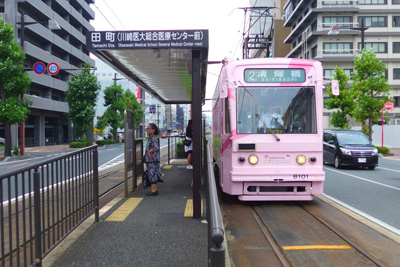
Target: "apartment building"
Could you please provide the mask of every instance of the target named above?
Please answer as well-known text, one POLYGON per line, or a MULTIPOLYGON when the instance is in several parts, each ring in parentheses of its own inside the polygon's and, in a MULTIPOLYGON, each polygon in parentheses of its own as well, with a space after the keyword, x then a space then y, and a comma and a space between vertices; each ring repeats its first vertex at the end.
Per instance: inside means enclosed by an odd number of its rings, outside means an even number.
MULTIPOLYGON (((88 62, 94 67, 95 61, 89 57, 89 53, 86 49, 86 32, 95 30, 89 22, 96 16, 90 5, 95 0, 26 0, 22 1, 10 0, 0 0, 0 15, 7 22, 13 25, 17 41, 25 51, 26 58, 24 65, 33 81, 25 97, 30 97, 33 102, 30 114, 25 122, 25 146, 40 146, 66 143, 74 140, 73 124, 65 115, 69 110, 68 104, 65 100, 65 95, 71 75, 80 70, 84 62, 88 62), (51 76, 48 72, 38 75, 32 69, 36 62, 42 62, 46 66, 51 63, 56 63, 61 70, 56 74, 51 76), (53 20, 58 24, 60 29, 49 28, 47 20, 53 20)), ((11 130, 13 145, 17 145, 19 134, 19 126, 13 125, 11 130)))
MULTIPOLYGON (((324 69, 324 79, 328 80, 332 78, 335 67, 340 66, 348 76, 353 70, 355 57, 360 54, 362 43, 361 33, 363 28, 360 21, 364 21, 364 35, 364 46, 368 51, 372 48, 379 59, 387 65, 387 77, 389 85, 393 88, 390 93, 395 100, 395 110, 389 113, 390 123, 400 125, 400 0, 360 0, 356 1, 296 0, 288 0, 285 5, 285 19, 284 26, 291 29, 284 42, 291 45, 291 50, 285 57, 314 59, 322 62, 324 69)), ((330 110, 325 110, 324 127, 329 127, 330 110)))

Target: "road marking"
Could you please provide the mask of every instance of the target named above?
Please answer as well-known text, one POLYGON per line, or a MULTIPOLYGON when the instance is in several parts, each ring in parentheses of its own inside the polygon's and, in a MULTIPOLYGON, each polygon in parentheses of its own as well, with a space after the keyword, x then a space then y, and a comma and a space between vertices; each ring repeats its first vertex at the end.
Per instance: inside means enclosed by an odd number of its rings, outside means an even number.
POLYGON ((383 169, 386 170, 400 173, 400 171, 392 169, 380 167, 376 167, 379 169, 383 169))
MULTIPOLYGON (((188 199, 187 202, 184 214, 184 217, 193 217, 193 199, 188 199)), ((203 216, 203 200, 201 200, 201 216, 203 216)))
POLYGON ((337 249, 351 249, 351 247, 347 245, 305 245, 303 246, 282 246, 283 250, 307 250, 324 249, 328 249, 332 250, 337 249))
POLYGON ((164 168, 162 169, 171 169, 173 165, 166 165, 162 167, 164 168))
POLYGON ((316 195, 315 197, 334 207, 339 210, 358 221, 368 226, 391 239, 400 244, 400 230, 384 222, 361 211, 345 203, 326 194, 322 195, 316 195))
POLYGON ((124 203, 108 217, 105 221, 110 221, 119 222, 124 221, 127 217, 138 205, 142 200, 144 198, 130 198, 124 203))
POLYGON ((397 188, 393 186, 388 185, 374 181, 368 179, 353 175, 343 172, 328 168, 324 168, 327 170, 328 170, 342 174, 358 179, 372 183, 386 187, 396 190, 400 191, 400 188, 397 188))

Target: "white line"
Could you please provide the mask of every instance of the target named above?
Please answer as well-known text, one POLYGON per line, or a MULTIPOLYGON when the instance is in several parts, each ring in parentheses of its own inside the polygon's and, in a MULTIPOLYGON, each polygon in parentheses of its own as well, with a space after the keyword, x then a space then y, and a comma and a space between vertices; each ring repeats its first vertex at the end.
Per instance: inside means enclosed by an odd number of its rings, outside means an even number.
POLYGON ((327 170, 328 170, 342 174, 358 179, 366 181, 372 183, 380 185, 386 187, 396 190, 400 191, 400 188, 398 188, 388 185, 384 184, 374 181, 360 177, 342 172, 329 168, 323 168, 327 170))
POLYGON ((328 195, 324 194, 321 194, 325 197, 351 211, 367 219, 396 234, 400 236, 400 230, 382 221, 363 212, 349 205, 328 195))
POLYGON ((400 173, 400 171, 386 168, 381 167, 377 167, 378 169, 382 169, 386 170, 400 173))

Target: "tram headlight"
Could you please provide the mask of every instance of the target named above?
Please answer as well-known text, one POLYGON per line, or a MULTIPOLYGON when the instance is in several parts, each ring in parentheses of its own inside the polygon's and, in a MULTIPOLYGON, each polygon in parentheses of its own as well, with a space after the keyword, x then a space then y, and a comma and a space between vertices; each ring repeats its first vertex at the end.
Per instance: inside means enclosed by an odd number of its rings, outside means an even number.
POLYGON ((258 158, 257 156, 253 154, 254 155, 250 155, 248 159, 249 163, 253 165, 257 164, 258 162, 258 158))
POLYGON ((306 163, 307 160, 305 156, 303 155, 298 155, 296 159, 298 164, 302 165, 306 163))

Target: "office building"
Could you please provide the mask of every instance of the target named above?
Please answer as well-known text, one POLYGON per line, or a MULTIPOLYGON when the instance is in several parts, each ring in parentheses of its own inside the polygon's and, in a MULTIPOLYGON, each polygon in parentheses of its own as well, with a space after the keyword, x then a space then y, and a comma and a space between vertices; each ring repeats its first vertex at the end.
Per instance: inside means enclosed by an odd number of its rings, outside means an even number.
MULTIPOLYGON (((364 20, 364 26, 368 28, 364 33, 364 47, 368 52, 372 47, 375 54, 387 67, 387 78, 389 85, 394 89, 389 93, 395 100, 396 109, 389 114, 390 124, 400 124, 400 14, 400 0, 376 0, 340 1, 313 0, 309 1, 297 0, 288 0, 285 5, 285 27, 290 27, 291 31, 283 42, 291 45, 291 50, 285 57, 313 59, 322 62, 324 69, 324 81, 332 78, 335 67, 338 66, 343 69, 346 74, 350 75, 354 67, 354 58, 360 54, 362 44, 361 29, 361 21, 364 20)), ((325 109, 324 116, 324 127, 330 127, 329 122, 331 111, 325 109)))
MULTIPOLYGON (((95 0, 59 0, 55 1, 45 0, 27 0, 23 1, 9 0, 0 0, 0 15, 7 22, 13 25, 16 39, 25 52, 26 58, 24 65, 28 70, 32 82, 28 91, 24 96, 32 98, 31 112, 25 122, 25 146, 40 146, 67 143, 74 139, 73 124, 65 115, 69 110, 68 104, 65 100, 65 95, 71 75, 80 70, 84 62, 89 62, 90 65, 95 66, 94 60, 89 57, 89 53, 86 49, 86 32, 95 30, 89 22, 96 16, 90 5, 95 0), (46 67, 51 63, 56 63, 60 70, 56 75, 50 75, 47 71, 40 75, 35 73, 32 69, 36 62, 42 62, 46 67), (60 26, 49 28, 48 19, 56 22, 60 26), (54 28, 62 28, 57 30, 54 28)), ((11 126, 12 144, 17 145, 19 134, 18 125, 11 126)))

